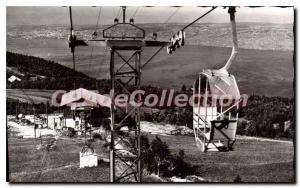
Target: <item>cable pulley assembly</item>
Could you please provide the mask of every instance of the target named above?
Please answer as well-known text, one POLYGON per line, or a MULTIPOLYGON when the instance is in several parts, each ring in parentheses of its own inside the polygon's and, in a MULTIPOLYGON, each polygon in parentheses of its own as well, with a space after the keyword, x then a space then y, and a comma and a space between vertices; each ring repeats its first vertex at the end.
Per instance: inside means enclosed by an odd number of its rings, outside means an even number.
POLYGON ((182 30, 179 31, 174 35, 173 36, 170 40, 170 44, 171 45, 167 46, 167 53, 169 54, 173 54, 171 53, 177 49, 175 48, 181 48, 179 47, 184 46, 185 42, 185 32, 182 30))
POLYGON ((207 15, 215 9, 218 7, 212 7, 212 9, 207 12, 183 28, 170 38, 170 45, 167 46, 167 53, 169 54, 173 54, 171 53, 177 49, 175 48, 181 48, 179 47, 184 46, 185 42, 185 34, 184 30, 191 26, 192 25, 196 22, 201 19, 207 15))

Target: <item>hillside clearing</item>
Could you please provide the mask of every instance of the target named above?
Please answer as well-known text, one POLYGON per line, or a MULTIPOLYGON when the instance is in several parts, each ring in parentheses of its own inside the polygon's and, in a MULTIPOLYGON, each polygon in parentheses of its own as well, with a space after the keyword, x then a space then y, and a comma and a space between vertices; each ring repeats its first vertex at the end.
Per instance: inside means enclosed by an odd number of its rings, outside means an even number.
MULTIPOLYGON (((184 149, 185 153, 185 160, 194 165, 199 165, 200 170, 199 175, 206 180, 213 182, 232 182, 238 176, 240 176, 243 182, 294 182, 294 148, 292 142, 278 142, 270 139, 266 140, 238 138, 234 146, 234 151, 230 152, 210 152, 202 153, 198 151, 193 136, 160 136, 161 139, 168 144, 172 152, 178 152, 179 149, 184 149)), ((156 135, 149 135, 149 138, 153 139, 156 135)))

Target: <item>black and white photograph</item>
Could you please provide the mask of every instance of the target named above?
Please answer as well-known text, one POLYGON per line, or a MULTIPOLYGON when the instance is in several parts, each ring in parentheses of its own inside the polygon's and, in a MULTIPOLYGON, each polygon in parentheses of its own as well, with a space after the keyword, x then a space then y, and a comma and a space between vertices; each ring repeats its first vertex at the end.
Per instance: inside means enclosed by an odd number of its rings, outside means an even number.
POLYGON ((6 60, 5 86, 6 118, 5 125, 6 141, 6 180, 9 184, 30 183, 151 183, 166 184, 170 183, 201 184, 228 183, 232 184, 255 183, 296 183, 296 62, 295 54, 296 8, 291 6, 203 6, 200 1, 198 6, 95 6, 6 6, 6 51, 2 52, 6 60))

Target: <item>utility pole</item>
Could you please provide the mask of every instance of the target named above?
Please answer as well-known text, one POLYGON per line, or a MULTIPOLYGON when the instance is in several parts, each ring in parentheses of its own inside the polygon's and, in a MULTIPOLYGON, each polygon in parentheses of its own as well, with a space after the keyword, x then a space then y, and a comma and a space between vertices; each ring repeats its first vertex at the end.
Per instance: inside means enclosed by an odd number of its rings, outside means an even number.
POLYGON ((71 24, 70 29, 70 40, 71 46, 70 46, 72 54, 73 62, 73 70, 75 70, 75 45, 76 37, 74 31, 72 17, 72 9, 70 5, 69 7, 70 23, 71 24))

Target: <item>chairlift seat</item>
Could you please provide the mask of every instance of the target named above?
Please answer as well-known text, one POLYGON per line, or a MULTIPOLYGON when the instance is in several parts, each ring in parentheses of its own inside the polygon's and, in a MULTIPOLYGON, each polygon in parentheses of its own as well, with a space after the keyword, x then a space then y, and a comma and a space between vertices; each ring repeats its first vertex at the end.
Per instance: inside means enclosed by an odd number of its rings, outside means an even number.
POLYGON ((236 131, 237 127, 237 120, 231 120, 225 119, 227 120, 215 120, 211 121, 212 130, 211 133, 211 139, 214 140, 227 140, 231 141, 235 140, 236 131))

